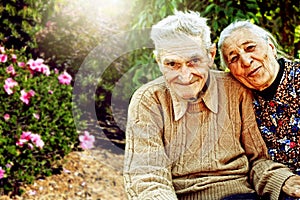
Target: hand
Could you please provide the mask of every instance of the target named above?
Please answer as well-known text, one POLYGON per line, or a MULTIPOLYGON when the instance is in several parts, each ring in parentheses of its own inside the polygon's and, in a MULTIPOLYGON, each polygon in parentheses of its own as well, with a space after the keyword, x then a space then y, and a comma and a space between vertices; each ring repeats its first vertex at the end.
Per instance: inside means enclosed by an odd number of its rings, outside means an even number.
POLYGON ((300 177, 299 175, 295 175, 290 177, 285 181, 285 182, 282 188, 282 191, 286 193, 288 195, 292 197, 300 198, 300 177))

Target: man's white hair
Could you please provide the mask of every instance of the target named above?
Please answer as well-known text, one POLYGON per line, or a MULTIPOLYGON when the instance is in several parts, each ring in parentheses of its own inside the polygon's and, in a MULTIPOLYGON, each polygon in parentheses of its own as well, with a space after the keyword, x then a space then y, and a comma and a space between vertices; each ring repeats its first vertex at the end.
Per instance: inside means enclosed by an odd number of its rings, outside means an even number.
POLYGON ((200 17, 200 13, 191 11, 185 12, 179 11, 175 11, 173 15, 168 16, 156 24, 152 26, 151 34, 151 38, 155 45, 156 50, 159 51, 159 44, 171 39, 178 38, 183 36, 190 37, 196 37, 200 39, 202 45, 208 50, 212 45, 210 36, 211 32, 209 27, 207 24, 207 19, 203 17, 200 17))

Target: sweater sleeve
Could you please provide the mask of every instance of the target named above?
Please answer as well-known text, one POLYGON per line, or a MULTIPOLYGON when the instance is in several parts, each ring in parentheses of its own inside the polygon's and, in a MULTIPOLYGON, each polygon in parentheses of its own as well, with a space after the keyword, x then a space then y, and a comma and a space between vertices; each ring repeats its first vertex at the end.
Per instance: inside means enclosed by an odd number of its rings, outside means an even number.
POLYGON ((160 105, 156 99, 150 95, 145 95, 144 91, 138 91, 133 97, 129 106, 128 113, 128 121, 126 129, 126 141, 124 167, 124 172, 125 190, 129 199, 139 199, 147 200, 145 199, 164 200, 176 200, 177 198, 172 182, 171 168, 171 164, 165 152, 164 145, 162 137, 163 133, 163 118, 160 105))
POLYGON ((260 133, 255 119, 255 115, 252 104, 252 97, 251 92, 245 91, 242 96, 241 104, 240 105, 241 109, 242 125, 242 135, 241 140, 247 156, 250 163, 250 171, 249 176, 250 182, 254 187, 257 193, 261 196, 265 196, 268 198, 276 200, 279 198, 283 184, 287 178, 293 175, 293 174, 287 167, 282 164, 274 162, 270 160, 268 155, 267 148, 262 138, 260 133))

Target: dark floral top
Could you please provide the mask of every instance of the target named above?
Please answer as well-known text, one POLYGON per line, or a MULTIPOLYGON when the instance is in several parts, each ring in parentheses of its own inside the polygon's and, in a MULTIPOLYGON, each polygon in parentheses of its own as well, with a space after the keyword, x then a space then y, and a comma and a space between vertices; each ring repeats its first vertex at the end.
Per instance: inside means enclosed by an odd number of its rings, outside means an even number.
POLYGON ((300 63, 289 61, 285 59, 279 59, 280 69, 278 76, 272 85, 264 91, 259 92, 255 92, 254 106, 257 118, 257 122, 267 146, 270 155, 273 160, 284 164, 290 168, 295 173, 300 174, 300 101, 299 97, 300 89, 300 63))

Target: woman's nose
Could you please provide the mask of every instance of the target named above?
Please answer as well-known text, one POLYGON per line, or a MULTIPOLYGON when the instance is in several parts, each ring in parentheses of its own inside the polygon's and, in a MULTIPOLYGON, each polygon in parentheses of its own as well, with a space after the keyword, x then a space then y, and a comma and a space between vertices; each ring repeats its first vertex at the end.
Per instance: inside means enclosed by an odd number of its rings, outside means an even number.
POLYGON ((252 59, 250 55, 246 53, 242 54, 241 55, 242 66, 245 68, 250 67, 251 63, 252 63, 252 59))

